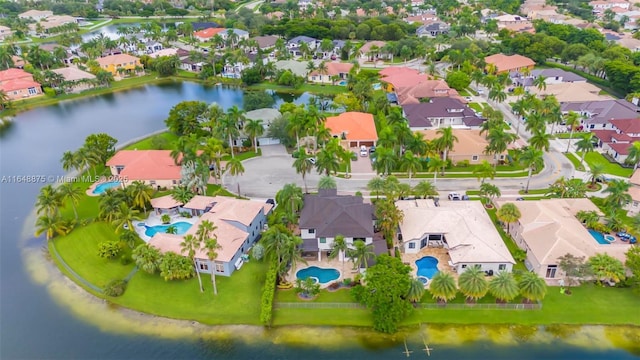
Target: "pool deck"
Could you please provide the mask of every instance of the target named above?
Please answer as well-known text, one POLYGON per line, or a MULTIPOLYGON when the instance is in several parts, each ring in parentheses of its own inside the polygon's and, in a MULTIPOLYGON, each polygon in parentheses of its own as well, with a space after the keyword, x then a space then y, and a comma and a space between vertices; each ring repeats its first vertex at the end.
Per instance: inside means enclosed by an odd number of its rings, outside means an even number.
MULTIPOLYGON (((163 225, 161 218, 162 214, 161 216, 150 211, 149 216, 146 220, 141 220, 134 223, 136 232, 140 237, 143 241, 148 242, 151 238, 145 234, 146 228, 143 226, 137 224, 142 222, 149 226, 163 225)), ((187 222, 193 225, 198 221, 199 217, 186 218, 179 215, 170 215, 171 218, 170 223, 183 222, 187 222)))
MULTIPOLYGON (((94 197, 100 196, 102 194, 99 194, 93 193, 93 190, 99 185, 108 182, 112 182, 107 180, 107 178, 103 176, 96 182, 90 185, 88 189, 86 191, 86 195, 94 197)), ((114 189, 116 188, 115 186, 114 189)))
POLYGON ((406 264, 412 268, 411 273, 410 273, 413 277, 417 277, 417 267, 415 263, 417 259, 418 260, 426 256, 430 256, 435 257, 438 261, 437 267, 439 271, 448 273, 454 276, 457 281, 458 274, 449 266, 449 262, 451 259, 446 248, 432 248, 426 247, 417 252, 419 253, 411 254, 402 253, 402 261, 406 264))
POLYGON ((320 284, 321 288, 325 288, 335 281, 339 281, 345 278, 352 278, 359 272, 356 270, 352 270, 353 265, 351 261, 347 260, 344 263, 344 273, 343 268, 342 261, 335 259, 328 259, 323 255, 322 261, 318 261, 316 256, 315 260, 305 259, 307 262, 307 264, 299 263, 294 271, 290 271, 286 279, 295 285, 296 279, 296 273, 300 270, 308 267, 315 266, 321 268, 334 268, 340 272, 340 277, 335 280, 325 284, 320 284))

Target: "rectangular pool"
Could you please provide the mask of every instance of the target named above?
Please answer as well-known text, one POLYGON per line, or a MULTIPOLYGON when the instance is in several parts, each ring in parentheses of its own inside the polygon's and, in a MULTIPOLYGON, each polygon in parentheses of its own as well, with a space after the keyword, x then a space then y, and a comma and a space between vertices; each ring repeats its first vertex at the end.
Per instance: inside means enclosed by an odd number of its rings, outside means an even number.
POLYGON ((607 245, 611 243, 605 239, 603 234, 599 232, 592 229, 588 229, 588 231, 595 240, 600 244, 607 245))

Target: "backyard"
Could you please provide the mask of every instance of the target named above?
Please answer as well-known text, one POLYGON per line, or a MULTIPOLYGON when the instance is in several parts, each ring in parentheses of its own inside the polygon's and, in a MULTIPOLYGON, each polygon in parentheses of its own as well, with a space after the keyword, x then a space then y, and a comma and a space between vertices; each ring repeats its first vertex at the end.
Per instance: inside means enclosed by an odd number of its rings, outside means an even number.
MULTIPOLYGON (((633 170, 632 168, 625 168, 616 163, 612 163, 601 154, 595 151, 587 152, 584 159, 588 166, 592 167, 596 164, 601 164, 604 168, 604 173, 617 176, 626 177, 631 177, 633 170)), ((578 156, 582 156, 582 153, 578 153, 577 152, 578 156)))

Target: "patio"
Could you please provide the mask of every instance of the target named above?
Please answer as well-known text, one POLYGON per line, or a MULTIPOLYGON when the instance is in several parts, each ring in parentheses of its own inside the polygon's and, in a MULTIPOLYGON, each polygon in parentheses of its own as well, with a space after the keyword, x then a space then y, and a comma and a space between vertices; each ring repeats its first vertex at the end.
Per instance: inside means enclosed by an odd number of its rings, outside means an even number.
MULTIPOLYGON (((158 214, 154 212, 150 212, 148 217, 149 218, 134 222, 135 231, 140 237, 143 241, 148 242, 151 238, 145 234, 146 229, 145 225, 150 227, 158 225, 164 225, 161 218, 164 214, 158 214), (142 222, 144 225, 137 225, 142 222)), ((171 214, 169 223, 186 222, 194 224, 199 220, 199 217, 195 217, 187 218, 180 215, 181 214, 171 214)))
POLYGON ((309 267, 314 266, 321 268, 334 268, 340 272, 340 277, 333 281, 324 284, 320 284, 321 288, 325 288, 335 281, 340 281, 346 278, 353 279, 359 271, 357 270, 353 270, 353 264, 350 260, 346 259, 344 263, 344 273, 343 270, 343 263, 338 258, 330 259, 323 253, 321 262, 318 260, 316 255, 304 258, 307 262, 307 264, 302 263, 298 263, 295 269, 288 273, 287 280, 295 285, 296 279, 297 281, 296 274, 299 270, 309 267))
POLYGON ((446 248, 425 247, 421 249, 418 253, 410 254, 402 253, 402 261, 411 267, 411 275, 415 277, 417 273, 417 267, 415 263, 418 260, 426 256, 432 256, 438 260, 438 270, 453 275, 457 281, 458 274, 453 270, 451 265, 449 265, 451 259, 446 248))

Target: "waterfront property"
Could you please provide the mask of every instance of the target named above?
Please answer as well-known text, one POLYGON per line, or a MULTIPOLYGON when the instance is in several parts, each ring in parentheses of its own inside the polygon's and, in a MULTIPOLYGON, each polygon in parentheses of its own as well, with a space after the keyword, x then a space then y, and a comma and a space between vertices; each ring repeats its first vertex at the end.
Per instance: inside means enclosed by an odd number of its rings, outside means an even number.
POLYGON ((526 251, 527 255, 525 262, 527 268, 542 277, 550 284, 557 284, 558 280, 564 278, 564 274, 558 265, 558 258, 568 253, 586 259, 599 253, 605 253, 624 262, 625 258, 625 253, 629 248, 628 244, 621 241, 610 242, 605 239, 606 234, 599 234, 596 239, 575 216, 580 211, 595 211, 600 214, 599 210, 589 199, 583 198, 576 199, 551 199, 524 201, 498 200, 496 205, 500 207, 507 203, 513 203, 519 210, 522 216, 517 222, 510 224, 509 233, 519 247, 526 251), (599 241, 601 235, 603 240, 599 241))
MULTIPOLYGON (((172 215, 170 224, 148 227, 152 223, 148 220, 144 227, 146 236, 152 235, 148 242, 162 252, 173 252, 185 255, 181 248, 184 235, 196 235, 200 223, 205 220, 211 221, 216 228, 213 233, 217 240, 219 246, 217 259, 213 262, 208 259, 207 251, 203 249, 196 251, 196 267, 200 273, 210 273, 215 270, 216 275, 229 276, 235 271, 242 267, 246 259, 245 255, 257 240, 266 221, 266 217, 272 211, 272 205, 264 202, 249 200, 244 200, 219 196, 214 197, 197 195, 179 209, 196 216, 191 227, 181 223, 189 223, 189 220, 177 214, 172 215), (168 234, 162 231, 164 225, 174 225, 179 232, 176 234, 168 234)), ((152 216, 157 222, 158 214, 166 209, 157 208, 152 216)))
POLYGON ((362 146, 370 147, 375 145, 378 139, 374 118, 371 114, 359 112, 345 112, 336 116, 328 117, 326 119, 325 125, 333 137, 340 139, 341 145, 345 148, 359 148, 362 146))
POLYGON ((339 81, 347 79, 347 76, 353 67, 353 64, 349 63, 333 62, 326 62, 326 70, 323 71, 319 70, 313 70, 307 75, 307 79, 309 82, 321 84, 334 84, 339 81))
POLYGON ((112 73, 114 77, 122 77, 122 75, 135 73, 142 65, 139 58, 126 54, 120 54, 116 55, 110 55, 96 59, 101 69, 112 73))
MULTIPOLYGON (((372 204, 364 202, 362 197, 347 195, 337 195, 337 189, 320 189, 318 194, 306 194, 304 200, 304 206, 300 213, 299 226, 303 243, 303 251, 314 255, 319 260, 326 258, 331 249, 337 235, 343 235, 349 247, 353 248, 354 241, 363 241, 366 245, 373 244, 376 254, 386 252, 386 246, 383 240, 378 240, 374 245, 374 211, 372 204)), ((344 254, 340 254, 340 260, 344 254)))
POLYGON ((301 280, 305 280, 308 278, 312 278, 316 282, 322 285, 326 285, 340 278, 340 271, 334 268, 323 268, 315 266, 311 266, 298 270, 296 273, 296 278, 301 280))
POLYGON ((125 187, 135 181, 141 181, 156 188, 172 188, 180 183, 181 175, 181 166, 176 164, 171 155, 171 151, 167 150, 120 150, 105 164, 110 168, 112 175, 121 179, 125 187))
POLYGON ((458 93, 455 89, 450 88, 444 80, 440 79, 435 79, 414 69, 406 67, 388 67, 379 72, 381 79, 386 85, 386 91, 394 93, 397 103, 401 105, 412 104, 417 104, 426 99, 430 99, 436 97, 451 97, 460 101, 467 102, 458 93))
POLYGON ((75 93, 90 89, 94 87, 94 82, 92 81, 96 79, 96 76, 92 74, 85 71, 81 70, 74 66, 70 66, 51 70, 51 71, 60 75, 64 78, 65 83, 67 83, 62 86, 65 88, 65 92, 70 93, 75 93))
POLYGON ((18 100, 30 97, 39 96, 43 94, 41 84, 33 80, 33 75, 23 70, 12 68, 0 72, 0 91, 4 92, 10 100, 18 100))

